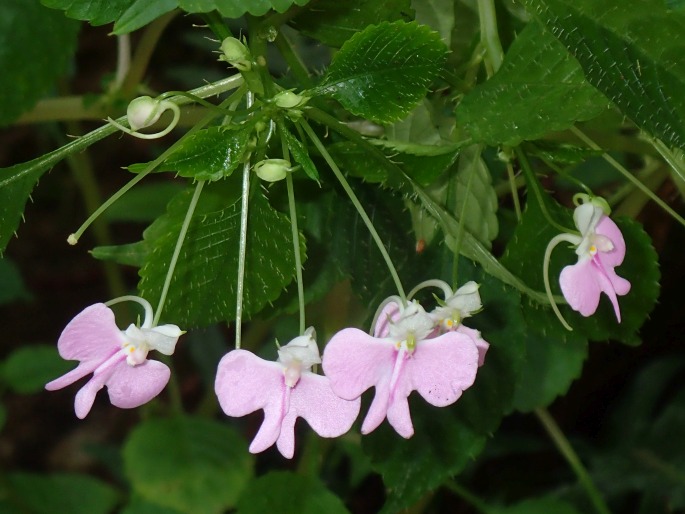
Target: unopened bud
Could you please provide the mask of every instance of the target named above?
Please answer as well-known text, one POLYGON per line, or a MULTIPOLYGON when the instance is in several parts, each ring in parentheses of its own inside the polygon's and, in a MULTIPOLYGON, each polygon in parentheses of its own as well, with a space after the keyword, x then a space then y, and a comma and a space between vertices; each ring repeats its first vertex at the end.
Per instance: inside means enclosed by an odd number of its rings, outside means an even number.
POLYGON ((164 111, 164 109, 159 100, 154 99, 149 96, 141 96, 131 101, 128 106, 127 111, 127 117, 131 131, 137 131, 138 129, 148 127, 157 122, 164 111))
POLYGON ((246 71, 251 69, 251 56, 249 51, 245 45, 237 39, 232 37, 226 37, 221 44, 221 49, 222 55, 219 59, 225 61, 241 71, 246 71))
POLYGON ((259 162, 254 166, 254 170, 258 177, 268 182, 275 182, 284 179, 290 169, 291 164, 289 161, 282 159, 268 159, 259 162))
POLYGON ((282 91, 274 96, 274 102, 278 107, 286 109, 290 109, 303 106, 309 101, 309 97, 302 96, 292 92, 293 91, 282 91))

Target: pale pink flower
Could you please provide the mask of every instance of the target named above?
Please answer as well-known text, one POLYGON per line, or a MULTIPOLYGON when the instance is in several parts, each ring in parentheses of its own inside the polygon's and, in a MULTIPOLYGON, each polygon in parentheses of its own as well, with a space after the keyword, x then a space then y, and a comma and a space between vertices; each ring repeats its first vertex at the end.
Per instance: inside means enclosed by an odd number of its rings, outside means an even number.
MULTIPOLYGON (((577 207, 574 212, 574 222, 581 235, 561 234, 552 239, 548 245, 545 256, 545 283, 548 294, 551 297, 547 270, 552 249, 563 240, 574 245, 578 260, 575 264, 564 267, 558 280, 564 297, 572 309, 587 317, 595 313, 598 307, 601 293, 605 293, 611 301, 617 320, 621 322, 621 315, 617 296, 625 295, 630 291, 631 285, 629 281, 617 275, 614 268, 623 262, 627 250, 621 231, 613 221, 607 216, 603 207, 606 204, 598 199, 590 199, 577 207)), ((553 303, 556 314, 560 314, 553 303)), ((562 323, 568 327, 561 317, 562 323)))
POLYGON ((276 443, 278 449, 285 458, 292 458, 294 454, 294 428, 297 417, 305 419, 315 432, 323 437, 338 437, 350 429, 360 410, 360 399, 348 401, 336 396, 331 389, 328 378, 311 372, 310 367, 321 362, 311 327, 305 334, 294 339, 286 345, 279 348, 279 358, 277 362, 267 361, 246 350, 234 350, 223 357, 219 364, 215 385, 215 391, 224 412, 230 416, 241 417, 260 409, 264 409, 264 419, 249 448, 250 453, 260 453, 276 443))
POLYGON ((385 418, 402 437, 409 438, 414 432, 407 397, 415 390, 430 404, 441 407, 454 403, 475 380, 479 359, 479 351, 473 339, 466 334, 455 331, 431 338, 435 331, 435 323, 418 303, 412 302, 401 308, 397 302, 390 302, 383 309, 374 328, 374 337, 354 328, 344 329, 333 336, 325 348, 323 359, 323 368, 335 393, 344 399, 355 400, 365 391, 374 385, 375 395, 361 429, 363 434, 369 433, 379 426, 385 418))
POLYGON ((107 305, 100 303, 88 307, 76 316, 64 329, 58 341, 58 350, 61 358, 80 361, 76 368, 46 385, 47 390, 61 389, 92 373, 92 377, 78 392, 75 399, 75 413, 81 420, 89 413, 99 390, 107 386, 110 400, 113 405, 122 408, 135 408, 149 401, 158 395, 167 384, 170 376, 170 369, 162 362, 146 359, 149 350, 156 350, 166 355, 173 354, 177 340, 183 332, 175 325, 152 326, 151 308, 145 300, 135 297, 123 297, 143 304, 146 309, 146 318, 141 328, 131 324, 124 332, 116 326, 114 314, 107 305))

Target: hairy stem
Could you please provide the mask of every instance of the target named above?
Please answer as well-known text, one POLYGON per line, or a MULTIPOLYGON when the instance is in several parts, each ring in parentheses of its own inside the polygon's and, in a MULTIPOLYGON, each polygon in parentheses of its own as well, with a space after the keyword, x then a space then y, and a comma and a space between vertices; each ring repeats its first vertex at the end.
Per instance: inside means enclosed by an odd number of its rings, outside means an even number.
POLYGON ((485 59, 488 76, 492 76, 500 67, 503 61, 503 51, 498 33, 496 11, 495 12, 494 0, 478 0, 478 9, 480 22, 481 44, 485 47, 486 51, 485 59))
POLYGON ((366 212, 341 171, 322 143, 307 122, 303 121, 301 124, 303 128, 333 172, 355 207, 375 242, 389 270, 403 304, 407 304, 406 296, 398 274, 386 249, 381 239, 366 212))

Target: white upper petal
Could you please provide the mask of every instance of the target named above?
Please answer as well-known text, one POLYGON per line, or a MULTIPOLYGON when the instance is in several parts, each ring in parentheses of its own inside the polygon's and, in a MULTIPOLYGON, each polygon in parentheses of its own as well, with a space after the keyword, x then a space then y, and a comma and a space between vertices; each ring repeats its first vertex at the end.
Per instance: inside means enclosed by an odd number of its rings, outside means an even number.
POLYGON ((296 337, 286 345, 282 346, 278 349, 279 361, 287 367, 297 364, 303 370, 309 370, 313 365, 321 363, 320 353, 315 340, 315 333, 311 328, 306 331, 304 335, 296 337))

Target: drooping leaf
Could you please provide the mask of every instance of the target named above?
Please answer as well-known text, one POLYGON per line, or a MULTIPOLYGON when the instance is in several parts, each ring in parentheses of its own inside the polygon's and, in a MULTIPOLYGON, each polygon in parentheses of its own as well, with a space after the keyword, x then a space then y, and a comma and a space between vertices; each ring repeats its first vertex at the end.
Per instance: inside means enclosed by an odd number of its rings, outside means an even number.
POLYGON ((31 346, 24 346, 12 352, 5 360, 0 367, 0 379, 15 392, 22 394, 36 393, 43 390, 46 383, 60 376, 73 368, 73 363, 63 360, 59 355, 55 345, 33 345, 31 346))
POLYGON ((68 17, 79 20, 86 21, 95 26, 107 24, 118 20, 121 16, 136 0, 41 0, 42 4, 51 8, 63 10, 68 17))
POLYGON ((438 76, 446 59, 447 49, 438 34, 421 25, 397 21, 392 23, 385 22, 370 26, 350 38, 335 56, 324 77, 323 83, 315 89, 315 93, 334 97, 351 113, 382 123, 393 122, 408 114, 426 94, 433 80, 438 76))
POLYGON ((268 512, 276 512, 283 514, 345 514, 349 512, 345 507, 342 501, 324 486, 317 478, 284 471, 271 471, 250 483, 242 494, 237 506, 237 514, 262 514, 268 512))
POLYGON ((140 28, 178 7, 178 0, 134 0, 122 14, 116 18, 113 30, 113 34, 120 35, 129 33, 140 28))
POLYGON ((537 139, 550 132, 566 129, 578 121, 594 118, 609 107, 609 101, 585 80, 581 66, 554 37, 537 23, 530 23, 518 36, 508 51, 501 67, 491 79, 475 88, 465 96, 456 109, 457 124, 463 126, 475 140, 495 146, 501 144, 515 146, 523 140, 537 139))
POLYGON ((319 175, 316 166, 310 157, 306 147, 289 131, 283 122, 278 123, 280 135, 284 138, 289 149, 294 159, 302 168, 308 177, 315 181, 319 182, 319 175))
POLYGON ((262 16, 272 9, 278 12, 284 12, 294 5, 305 5, 311 0, 203 0, 179 0, 179 6, 184 10, 191 13, 204 13, 216 10, 225 17, 230 18, 238 18, 247 13, 257 16, 262 16))
POLYGON ((137 267, 142 267, 147 257, 152 251, 152 246, 144 241, 120 245, 100 246, 93 249, 90 253, 96 259, 115 262, 119 264, 137 267))
POLYGON ((685 69, 682 58, 685 46, 682 35, 685 31, 685 18, 668 11, 662 0, 610 0, 599 3, 592 0, 525 0, 523 4, 568 50, 580 63, 588 81, 616 104, 618 108, 641 128, 671 146, 685 148, 685 69))
POLYGON ((78 23, 67 19, 61 13, 45 8, 36 0, 4 0, 0 5, 0 67, 3 71, 0 75, 0 127, 13 121, 21 114, 29 109, 56 84, 57 79, 65 73, 75 50, 78 23), (35 27, 41 27, 41 37, 36 37, 35 27))
POLYGON ((203 180, 214 181, 229 176, 243 162, 243 158, 248 149, 248 143, 252 129, 252 125, 235 128, 225 126, 203 129, 191 135, 158 167, 156 171, 175 171, 180 176, 203 180))
POLYGON ((58 512, 74 514, 107 514, 111 512, 118 500, 118 494, 112 487, 101 481, 89 476, 73 474, 59 474, 43 475, 18 472, 6 474, 5 483, 6 488, 4 497, 0 501, 0 507, 6 513, 4 502, 11 509, 15 506, 16 510, 9 510, 10 513, 33 514, 54 514, 58 512))
POLYGON ((306 9, 289 22, 295 28, 302 33, 319 41, 325 45, 338 48, 353 35, 379 20, 390 21, 410 21, 414 18, 410 0, 391 0, 380 2, 376 0, 350 0, 343 2, 336 0, 318 0, 311 9, 306 9))
POLYGON ((124 445, 123 452, 125 471, 134 491, 143 498, 158 505, 171 508, 187 514, 218 514, 235 505, 252 474, 253 458, 248 452, 245 440, 227 425, 207 419, 192 417, 177 417, 165 419, 150 419, 135 428, 124 445))
MULTIPOLYGON (((233 320, 235 313, 241 204, 240 195, 242 177, 237 174, 228 179, 205 186, 190 224, 171 283, 164 314, 185 328, 208 325, 215 322, 233 320)), ((276 299, 295 274, 290 222, 287 216, 274 210, 261 191, 257 189, 250 199, 244 297, 243 307, 245 317, 258 312, 268 303, 276 299)), ((187 190, 170 201, 167 213, 152 224, 144 233, 144 240, 151 252, 146 256, 144 265, 140 271, 141 280, 138 288, 144 297, 159 298, 168 268, 193 191, 187 190)), ((301 238, 302 256, 304 261, 304 238, 301 238)))

